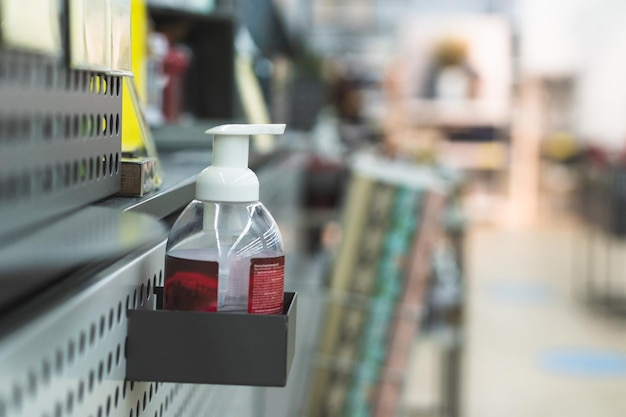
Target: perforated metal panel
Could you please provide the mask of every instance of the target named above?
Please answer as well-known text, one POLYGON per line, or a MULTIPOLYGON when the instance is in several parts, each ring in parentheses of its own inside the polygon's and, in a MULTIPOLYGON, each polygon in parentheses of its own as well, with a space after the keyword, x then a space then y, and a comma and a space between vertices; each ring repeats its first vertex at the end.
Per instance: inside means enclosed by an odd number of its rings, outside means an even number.
POLYGON ((0 49, 0 217, 12 220, 0 222, 0 234, 116 193, 120 185, 121 119, 122 77, 93 72, 70 70, 58 59, 23 51, 0 49))
POLYGON ((125 343, 127 327, 126 312, 128 308, 154 308, 153 286, 162 284, 165 242, 145 252, 133 254, 100 272, 70 278, 55 287, 53 293, 0 321, 0 417, 147 417, 252 416, 257 394, 252 388, 202 385, 151 383, 135 383, 124 380, 125 364, 125 343))

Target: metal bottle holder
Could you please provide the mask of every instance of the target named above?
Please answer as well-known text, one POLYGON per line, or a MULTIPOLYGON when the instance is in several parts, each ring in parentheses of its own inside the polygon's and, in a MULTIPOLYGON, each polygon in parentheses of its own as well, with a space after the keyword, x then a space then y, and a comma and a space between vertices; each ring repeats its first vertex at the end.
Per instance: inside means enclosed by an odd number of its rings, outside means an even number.
POLYGON ((258 315, 234 313, 212 313, 185 311, 163 311, 163 287, 157 287, 154 292, 157 296, 156 310, 128 310, 128 331, 126 351, 126 376, 127 380, 232 385, 264 386, 285 387, 295 351, 297 300, 296 293, 285 293, 283 314, 277 315, 258 315))

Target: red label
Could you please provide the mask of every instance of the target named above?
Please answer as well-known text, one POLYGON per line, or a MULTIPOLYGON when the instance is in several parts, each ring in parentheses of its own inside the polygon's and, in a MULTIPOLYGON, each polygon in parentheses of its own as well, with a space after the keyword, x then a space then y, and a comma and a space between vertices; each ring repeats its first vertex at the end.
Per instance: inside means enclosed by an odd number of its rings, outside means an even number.
POLYGON ((283 309, 284 277, 284 256, 270 258, 257 258, 251 259, 250 274, 250 280, 248 306, 248 312, 252 314, 281 314, 283 309))
POLYGON ((167 254, 165 262, 164 309, 169 310, 206 311, 217 312, 218 280, 218 271, 219 267, 217 262, 179 258, 167 254))

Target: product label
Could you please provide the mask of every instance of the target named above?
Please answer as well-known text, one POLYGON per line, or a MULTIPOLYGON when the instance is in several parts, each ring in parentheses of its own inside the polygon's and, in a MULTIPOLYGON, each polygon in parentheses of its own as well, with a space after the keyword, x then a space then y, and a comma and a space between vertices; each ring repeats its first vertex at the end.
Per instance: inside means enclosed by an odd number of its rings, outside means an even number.
POLYGON ((218 275, 219 267, 217 262, 183 258, 167 255, 165 263, 164 306, 165 310, 204 311, 216 312, 218 303, 218 275))
POLYGON ((250 274, 249 296, 248 301, 248 312, 254 314, 281 314, 283 309, 284 275, 284 256, 269 258, 257 258, 251 259, 250 274))

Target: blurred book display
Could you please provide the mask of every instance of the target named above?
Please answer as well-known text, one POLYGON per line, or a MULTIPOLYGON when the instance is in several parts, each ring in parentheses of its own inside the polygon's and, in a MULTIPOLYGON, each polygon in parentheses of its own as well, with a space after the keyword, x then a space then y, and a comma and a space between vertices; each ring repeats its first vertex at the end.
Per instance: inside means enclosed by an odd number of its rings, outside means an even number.
POLYGON ((354 165, 344 209, 344 238, 330 276, 328 301, 323 336, 321 340, 308 403, 310 416, 391 416, 397 411, 406 376, 406 367, 425 296, 426 282, 430 273, 430 258, 440 230, 445 192, 444 181, 433 172, 409 163, 388 160, 372 155, 360 155, 354 165))

